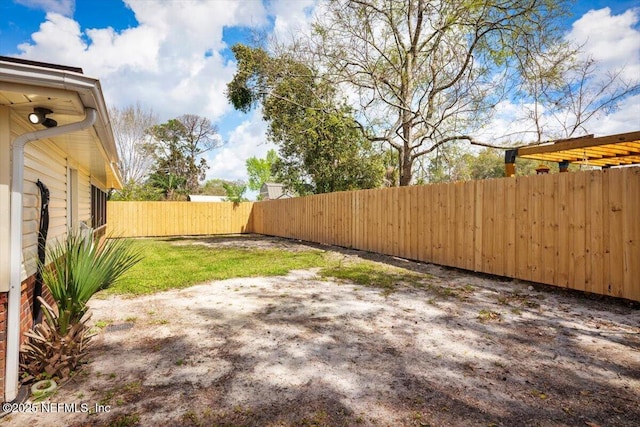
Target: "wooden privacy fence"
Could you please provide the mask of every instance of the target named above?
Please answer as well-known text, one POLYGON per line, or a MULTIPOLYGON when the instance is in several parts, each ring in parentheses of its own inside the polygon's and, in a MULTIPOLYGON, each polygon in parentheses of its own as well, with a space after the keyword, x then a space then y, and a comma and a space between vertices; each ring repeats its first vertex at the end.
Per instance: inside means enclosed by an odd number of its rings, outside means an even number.
POLYGON ((257 233, 349 247, 433 263, 640 301, 640 167, 557 174, 397 188, 344 192, 256 203, 253 207, 250 230, 257 233))
POLYGON ((248 228, 253 202, 235 204, 230 202, 201 203, 195 202, 113 202, 109 201, 107 208, 107 216, 108 232, 117 236, 130 237, 227 234, 251 232, 248 228))
POLYGON ((250 232, 343 246, 433 263, 640 301, 640 167, 627 168, 396 188, 344 192, 255 203, 136 202, 108 202, 108 225, 110 233, 130 237, 221 234, 250 232))

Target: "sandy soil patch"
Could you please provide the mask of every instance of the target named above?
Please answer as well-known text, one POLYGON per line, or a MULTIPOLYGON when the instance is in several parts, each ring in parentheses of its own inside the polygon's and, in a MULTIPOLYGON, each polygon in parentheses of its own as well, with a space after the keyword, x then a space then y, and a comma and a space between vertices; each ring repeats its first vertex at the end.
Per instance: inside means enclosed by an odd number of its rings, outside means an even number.
MULTIPOLYGON (((282 277, 225 280, 134 299, 115 297, 92 301, 93 321, 110 323, 98 336, 83 370, 48 400, 53 403, 84 404, 90 409, 110 407, 110 412, 13 414, 0 421, 8 425, 149 425, 166 426, 201 425, 281 425, 550 426, 633 426, 640 418, 640 310, 626 302, 594 298, 522 282, 504 280, 354 251, 340 250, 334 256, 370 258, 431 274, 432 289, 402 286, 386 297, 380 290, 320 279, 315 270, 293 271, 282 277)), ((307 247, 284 239, 254 238, 246 239, 205 239, 201 244, 302 249, 307 247)))

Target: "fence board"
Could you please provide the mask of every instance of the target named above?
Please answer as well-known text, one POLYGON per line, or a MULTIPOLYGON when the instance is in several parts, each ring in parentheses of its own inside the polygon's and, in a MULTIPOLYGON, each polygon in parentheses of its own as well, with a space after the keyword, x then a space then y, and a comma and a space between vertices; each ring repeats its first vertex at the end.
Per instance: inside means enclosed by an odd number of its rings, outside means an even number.
POLYGON ((432 186, 419 186, 419 213, 418 234, 420 243, 419 252, 419 261, 426 261, 432 259, 432 246, 433 248, 432 240, 431 225, 433 217, 433 199, 431 193, 434 187, 432 186))
POLYGON ((604 170, 386 189, 355 191, 237 205, 230 203, 155 202, 108 202, 108 232, 130 237, 237 233, 252 232, 344 246, 553 285, 640 301, 640 167, 604 170))
POLYGON ((473 270, 474 266, 474 221, 475 213, 474 209, 475 191, 475 181, 469 181, 464 183, 464 201, 463 205, 464 213, 464 219, 463 226, 464 230, 463 257, 463 268, 473 270))
POLYGON ((634 300, 634 296, 640 295, 640 187, 640 168, 629 168, 625 170, 626 177, 624 187, 626 189, 625 200, 625 220, 623 234, 625 240, 624 244, 625 264, 623 291, 623 297, 634 300))
POLYGON ((575 285, 575 289, 581 290, 585 290, 586 284, 586 267, 585 263, 586 259, 586 237, 585 233, 586 227, 586 173, 579 173, 574 175, 575 185, 572 196, 574 203, 571 217, 575 218, 575 229, 573 234, 574 268, 574 274, 573 278, 575 285))
POLYGON ((553 284, 556 267, 555 263, 557 258, 556 253, 555 237, 558 232, 558 227, 556 218, 557 204, 556 195, 554 191, 554 179, 553 175, 543 175, 541 178, 543 186, 544 197, 542 217, 543 224, 542 247, 542 283, 553 284))
POLYGON ((504 196, 505 198, 505 211, 504 215, 506 220, 505 225, 505 271, 504 275, 510 277, 516 277, 516 258, 515 254, 516 246, 516 229, 519 225, 516 220, 516 179, 510 178, 505 180, 504 196))
MULTIPOLYGON (((109 201, 107 211, 108 232, 114 235, 126 237, 170 236, 181 235, 204 235, 242 233, 249 232, 249 220, 253 203, 241 203, 237 205, 229 203, 161 202, 115 202, 109 201)), ((258 226, 263 225, 257 220, 258 226)))
POLYGON ((603 285, 603 270, 604 266, 603 257, 603 232, 602 211, 603 207, 602 202, 602 174, 595 171, 588 174, 588 182, 586 195, 587 217, 585 232, 587 239, 587 245, 585 279, 585 290, 596 293, 602 294, 604 292, 603 285))
MULTIPOLYGON (((627 168, 457 183, 339 193, 331 201, 320 195, 291 200, 288 208, 293 212, 304 212, 298 207, 306 205, 306 200, 323 201, 324 216, 345 197, 353 197, 353 209, 341 207, 340 215, 351 216, 338 230, 338 235, 323 243, 348 244, 356 248, 489 273, 592 292, 640 300, 640 172, 640 168, 627 168), (346 241, 340 236, 350 232, 350 240, 346 241), (349 230, 344 229, 344 224, 353 224, 349 230)), ((299 221, 297 213, 291 216, 291 221, 299 221)), ((255 232, 264 232, 256 227, 255 232)))
POLYGON ((609 185, 620 190, 609 192, 609 216, 610 232, 609 236, 610 242, 610 294, 614 296, 622 296, 622 290, 624 267, 623 238, 624 210, 623 204, 625 192, 623 174, 613 173, 606 171, 609 176, 609 185))

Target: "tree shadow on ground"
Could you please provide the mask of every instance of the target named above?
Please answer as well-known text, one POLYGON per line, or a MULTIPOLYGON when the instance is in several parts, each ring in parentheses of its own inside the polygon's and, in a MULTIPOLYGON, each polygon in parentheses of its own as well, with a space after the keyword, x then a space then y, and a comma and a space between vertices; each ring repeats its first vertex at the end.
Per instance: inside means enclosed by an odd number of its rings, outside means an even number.
MULTIPOLYGON (((201 341, 188 340, 175 328, 165 337, 138 342, 122 341, 101 346, 100 353, 127 352, 131 358, 154 366, 168 381, 138 376, 134 362, 129 371, 119 368, 127 384, 138 381, 146 397, 125 390, 120 398, 128 402, 119 409, 133 414, 163 414, 157 425, 256 425, 315 426, 392 424, 397 425, 465 425, 536 426, 596 424, 631 427, 640 417, 640 410, 636 404, 639 366, 632 356, 621 361, 608 358, 606 353, 582 345, 593 338, 617 350, 637 351, 637 341, 622 334, 603 334, 573 319, 558 323, 553 303, 546 301, 520 315, 484 323, 475 317, 480 309, 498 310, 499 302, 482 300, 442 300, 434 307, 426 302, 431 297, 428 290, 404 289, 386 298, 374 289, 355 289, 343 286, 340 295, 323 293, 332 283, 273 277, 271 287, 240 287, 235 293, 238 304, 212 307, 204 301, 191 309, 191 314, 203 328, 201 341), (287 281, 298 282, 300 291, 280 289, 287 281), (167 406, 184 408, 181 412, 162 412, 167 406), (175 354, 179 354, 184 363, 178 367, 175 354)), ((619 326, 633 328, 633 318, 623 319, 619 326)), ((117 421, 124 413, 116 411, 108 422, 117 421)))
MULTIPOLYGON (((103 416, 78 416, 71 425, 184 425, 256 426, 260 425, 309 426, 395 425, 536 426, 588 425, 635 426, 640 418, 640 345, 639 312, 620 301, 578 298, 575 293, 549 292, 543 287, 497 282, 486 276, 471 290, 464 290, 463 271, 451 270, 456 274, 445 276, 434 288, 399 287, 387 297, 378 290, 293 275, 266 279, 257 286, 252 279, 208 285, 218 292, 233 296, 221 304, 215 296, 203 297, 205 286, 176 292, 172 299, 144 299, 160 304, 156 310, 178 304, 186 307, 185 319, 137 320, 135 330, 104 333, 91 352, 92 362, 74 384, 90 398, 113 406, 112 412, 103 416), (178 300, 191 297, 194 304, 187 306, 178 300), (457 292, 442 293, 440 286, 457 292), (197 328, 195 335, 185 330, 197 328)), ((423 273, 428 265, 364 252, 331 247, 339 253, 385 263, 423 273)), ((246 243, 244 236, 207 237, 204 241, 246 243)), ((271 237, 250 236, 251 241, 274 241, 271 237)), ((326 250, 330 247, 305 243, 304 247, 326 250)))

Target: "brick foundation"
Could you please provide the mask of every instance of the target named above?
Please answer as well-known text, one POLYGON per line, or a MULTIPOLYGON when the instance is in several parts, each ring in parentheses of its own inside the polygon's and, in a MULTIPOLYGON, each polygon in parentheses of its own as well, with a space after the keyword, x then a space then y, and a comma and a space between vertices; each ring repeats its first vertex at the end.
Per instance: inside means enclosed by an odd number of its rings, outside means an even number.
MULTIPOLYGON (((22 282, 21 289, 21 306, 20 321, 21 345, 25 338, 24 333, 33 327, 32 313, 34 297, 35 279, 35 274, 22 282)), ((0 294, 0 393, 2 396, 2 400, 4 400, 6 358, 7 317, 8 297, 8 292, 4 292, 0 294)), ((43 287, 43 296, 48 304, 55 306, 52 298, 46 287, 43 287)))
POLYGON ((8 295, 8 292, 2 292, 0 295, 0 394, 4 402, 5 379, 6 359, 6 332, 8 295))

